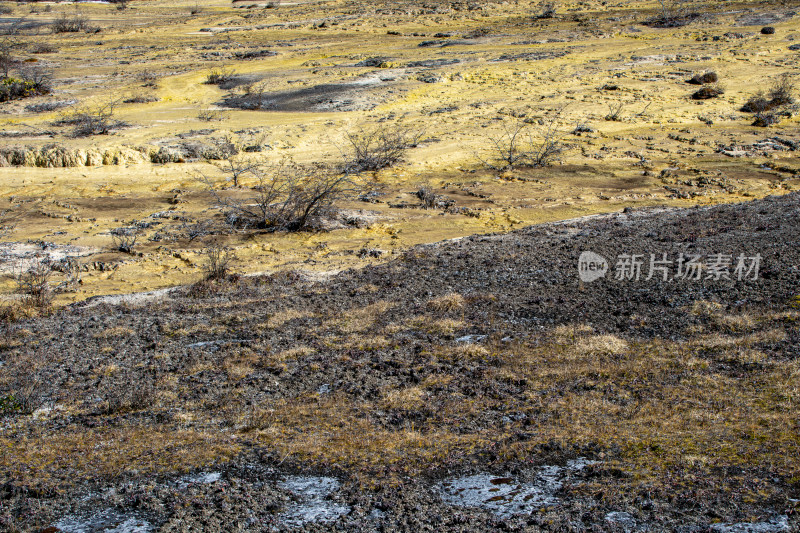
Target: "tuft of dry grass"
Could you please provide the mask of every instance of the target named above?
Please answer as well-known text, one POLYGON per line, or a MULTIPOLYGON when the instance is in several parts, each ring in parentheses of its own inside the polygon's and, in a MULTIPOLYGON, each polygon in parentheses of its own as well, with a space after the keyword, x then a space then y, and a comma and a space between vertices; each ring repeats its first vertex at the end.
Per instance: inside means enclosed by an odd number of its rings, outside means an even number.
POLYGON ((266 322, 266 326, 269 328, 276 329, 281 327, 291 320, 310 316, 308 313, 294 309, 290 309, 277 312, 270 316, 266 322))
POLYGON ((628 348, 628 342, 614 335, 599 335, 579 339, 575 346, 575 350, 579 353, 585 355, 619 355, 625 352, 628 348))
POLYGON ((62 485, 64 478, 79 475, 86 479, 112 480, 126 473, 162 473, 189 470, 230 459, 240 452, 240 446, 224 434, 193 430, 174 430, 166 428, 136 427, 98 429, 94 428, 76 427, 62 430, 55 436, 46 433, 22 436, 16 438, 0 437, 0 469, 4 471, 4 476, 37 488, 56 488, 62 485))
POLYGON ((406 327, 422 331, 434 335, 445 337, 452 337, 456 331, 463 329, 467 324, 460 320, 446 318, 442 319, 432 319, 427 316, 415 316, 406 321, 406 327))
POLYGON ((353 309, 341 314, 343 315, 330 321, 329 325, 336 328, 343 333, 361 333, 365 332, 374 326, 382 316, 396 306, 396 304, 382 300, 361 308, 353 309))
POLYGON ((449 293, 433 299, 426 304, 428 308, 438 313, 448 313, 460 311, 465 307, 466 301, 462 295, 454 292, 455 293, 449 293))
POLYGON ((483 360, 487 359, 490 355, 490 351, 485 347, 479 344, 469 343, 465 343, 452 347, 442 348, 436 352, 437 358, 444 361, 460 361, 483 360))
POLYGON ((403 389, 389 391, 384 397, 381 403, 382 407, 386 409, 420 409, 425 405, 426 393, 422 387, 411 387, 403 389))

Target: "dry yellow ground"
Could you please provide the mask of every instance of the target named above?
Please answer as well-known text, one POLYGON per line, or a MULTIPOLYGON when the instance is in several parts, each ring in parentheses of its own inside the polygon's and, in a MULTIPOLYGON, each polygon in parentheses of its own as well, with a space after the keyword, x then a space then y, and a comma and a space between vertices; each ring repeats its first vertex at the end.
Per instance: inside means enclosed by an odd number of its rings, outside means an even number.
MULTIPOLYGON (((112 135, 77 139, 67 137, 0 139, 4 145, 39 146, 55 141, 69 148, 115 149, 142 146, 182 133, 212 127, 222 133, 252 128, 266 131, 270 161, 288 156, 298 161, 337 161, 346 130, 390 116, 397 122, 424 130, 433 141, 411 150, 404 164, 364 178, 386 193, 385 201, 415 203, 414 190, 427 183, 479 217, 351 201, 342 207, 376 216, 370 226, 322 233, 235 235, 227 239, 236 252, 235 271, 251 273, 283 268, 332 271, 386 259, 361 259, 353 252, 365 247, 397 252, 411 245, 479 233, 506 231, 529 224, 613 211, 632 205, 689 205, 736 201, 798 189, 800 162, 788 152, 733 159, 714 152, 717 144, 748 144, 777 134, 797 139, 796 117, 767 130, 750 126, 751 117, 737 111, 747 97, 782 73, 797 73, 797 53, 787 49, 800 30, 798 18, 775 23, 776 35, 760 36, 760 26, 740 26, 735 22, 743 13, 782 12, 777 5, 729 2, 711 16, 678 29, 653 29, 640 25, 657 3, 560 2, 556 19, 533 21, 537 2, 484 3, 482 9, 469 10, 467 3, 441 3, 440 13, 430 13, 414 2, 367 3, 351 1, 279 3, 274 8, 243 8, 218 0, 133 3, 124 12, 103 4, 40 4, 32 14, 30 6, 6 4, 33 21, 48 21, 63 13, 81 12, 103 30, 97 34, 20 36, 25 43, 50 42, 60 48, 58 54, 25 55, 55 68, 55 95, 5 105, 0 131, 50 129, 59 112, 36 114, 23 110, 28 102, 73 98, 83 105, 141 92, 159 97, 157 103, 120 105, 116 117, 133 125, 112 135), (222 121, 204 122, 197 117, 201 110, 218 108, 227 91, 203 83, 210 68, 224 67, 267 79, 270 91, 288 90, 376 75, 396 79, 363 94, 379 105, 371 110, 336 112, 223 111, 222 121), (513 114, 545 119, 561 108, 561 128, 568 133, 578 124, 588 124, 596 133, 563 137, 568 149, 553 167, 501 174, 485 169, 478 159, 513 114), (716 70, 727 92, 719 98, 697 103, 688 97, 697 88, 684 82, 692 73, 716 70), (225 53, 262 47, 279 55, 256 60, 210 60, 201 56, 204 47, 225 53), (408 62, 436 58, 457 58, 462 62, 434 69, 438 83, 423 83, 408 62), (486 35, 463 44, 441 48, 417 46, 439 32, 453 32, 452 41, 478 30, 486 35), (564 57, 529 61, 497 61, 501 55, 570 50, 564 57), (725 179, 726 187, 687 188, 682 181, 702 176, 725 179), (138 75, 146 69, 162 75, 156 88, 143 87, 138 75), (376 56, 387 57, 387 68, 354 67, 359 60, 376 56), (664 185, 700 194, 692 199, 674 199, 664 185), (603 119, 616 104, 623 103, 620 122, 603 119), (740 39, 723 37, 727 31, 748 34, 740 39), (618 91, 600 90, 606 83, 618 84, 618 91)), ((0 168, 0 209, 17 213, 20 221, 5 241, 43 241, 89 247, 94 252, 82 261, 119 263, 117 270, 85 272, 79 290, 58 296, 60 304, 97 295, 145 291, 194 281, 201 276, 202 241, 141 242, 136 257, 112 251, 109 230, 169 209, 196 218, 215 214, 197 174, 220 175, 206 163, 139 164, 78 168, 0 168), (180 204, 167 203, 176 189, 182 191, 180 204)), ((8 267, 0 285, 6 295, 16 288, 8 267)))

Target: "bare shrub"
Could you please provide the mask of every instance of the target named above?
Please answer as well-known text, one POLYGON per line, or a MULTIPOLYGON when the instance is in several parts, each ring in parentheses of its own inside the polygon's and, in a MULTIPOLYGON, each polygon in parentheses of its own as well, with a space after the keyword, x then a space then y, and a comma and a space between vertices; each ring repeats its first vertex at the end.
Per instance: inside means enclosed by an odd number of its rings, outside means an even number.
POLYGON ((210 70, 206 77, 205 84, 214 85, 219 86, 228 82, 234 81, 236 78, 236 72, 233 68, 225 67, 218 67, 210 70))
POLYGON ((159 97, 152 94, 148 94, 141 92, 126 97, 121 101, 124 103, 135 104, 150 103, 159 101, 159 97))
POLYGON ((760 91, 751 96, 741 109, 744 112, 757 113, 762 113, 769 110, 771 107, 771 102, 765 95, 763 91, 760 91))
POLYGON ((542 1, 537 4, 536 9, 534 16, 535 19, 549 19, 554 18, 556 14, 557 4, 554 2, 546 1, 542 1))
POLYGON ((91 26, 89 19, 81 14, 70 16, 65 13, 63 13, 51 23, 50 28, 53 33, 74 33, 81 32, 92 33, 100 30, 98 28, 91 26))
POLYGON ((791 77, 788 73, 784 73, 775 81, 768 94, 770 101, 773 106, 782 106, 794 103, 794 97, 796 90, 795 85, 791 77))
POLYGON ((266 141, 266 134, 261 133, 253 134, 229 134, 217 143, 217 149, 214 155, 217 161, 211 163, 227 174, 228 179, 234 187, 239 187, 241 179, 248 175, 254 175, 261 170, 261 163, 251 155, 262 151, 266 141))
POLYGON ((223 197, 208 178, 202 177, 214 196, 217 207, 223 211, 229 224, 238 228, 252 228, 270 230, 298 231, 319 227, 322 221, 334 213, 337 202, 357 189, 351 176, 320 165, 302 166, 289 162, 283 162, 273 166, 259 165, 250 169, 248 179, 253 194, 244 198, 235 198, 229 195, 223 197))
POLYGON ((141 228, 135 225, 133 226, 115 228, 110 232, 115 249, 124 253, 132 253, 137 241, 141 234, 141 228))
POLYGON ((112 129, 120 127, 125 123, 113 119, 113 114, 119 102, 118 100, 110 100, 94 106, 88 106, 74 109, 69 112, 62 115, 58 120, 54 122, 54 125, 66 125, 73 126, 72 136, 76 137, 85 137, 95 135, 105 135, 110 133, 112 129))
POLYGON ((371 128, 361 127, 354 131, 346 133, 346 138, 348 145, 348 150, 342 152, 344 159, 343 171, 347 173, 357 173, 365 171, 377 171, 391 166, 401 161, 409 149, 418 145, 424 135, 422 131, 405 126, 398 125, 392 126, 382 124, 371 128))
POLYGON ((210 280, 219 280, 227 278, 229 271, 229 267, 233 257, 228 248, 224 247, 217 243, 212 243, 204 249, 205 261, 203 268, 205 275, 205 279, 210 280))
POLYGON ((416 192, 416 196, 421 200, 422 204, 425 209, 430 209, 436 206, 438 199, 438 195, 435 194, 432 188, 426 185, 423 185, 418 188, 416 192))
POLYGON ((16 279, 19 293, 27 295, 30 305, 38 309, 46 309, 51 306, 54 292, 51 283, 53 272, 52 264, 48 258, 39 258, 33 262, 29 268, 17 275, 16 279))
POLYGON ((179 228, 179 232, 180 236, 186 238, 190 242, 192 242, 196 239, 204 237, 215 233, 215 225, 210 219, 199 219, 199 220, 192 222, 188 220, 183 221, 179 228))
POLYGON ((144 87, 157 87, 161 76, 160 74, 156 72, 149 69, 146 69, 138 74, 137 78, 139 82, 141 82, 144 87))
POLYGON ((763 127, 769 126, 780 122, 780 116, 791 116, 793 112, 791 107, 795 102, 796 87, 790 75, 785 73, 777 78, 767 94, 761 91, 751 96, 741 109, 741 111, 755 114, 753 125, 763 127))
POLYGON ((622 121, 622 112, 625 106, 623 101, 608 104, 609 113, 604 117, 606 121, 622 121))
POLYGON ((264 96, 268 90, 269 86, 269 82, 266 79, 245 84, 242 88, 242 97, 238 100, 241 102, 240 107, 248 109, 262 109, 264 104, 264 96))
POLYGON ((531 123, 521 120, 512 123, 506 122, 503 126, 503 133, 498 136, 490 137, 491 147, 490 151, 491 157, 487 158, 478 157, 488 167, 495 170, 512 170, 519 167, 545 167, 551 164, 563 149, 561 139, 563 135, 559 128, 560 111, 556 111, 548 120, 543 123, 537 135, 531 132, 531 123))
POLYGON ((51 44, 47 43, 36 43, 31 49, 31 53, 36 54, 50 54, 59 52, 59 49, 55 46, 51 44))
POLYGON ((205 109, 201 110, 197 117, 199 120, 207 122, 216 121, 221 121, 227 119, 227 114, 224 113, 218 110, 205 109))
POLYGON ((646 20, 643 24, 657 28, 672 28, 685 26, 701 16, 699 12, 693 9, 692 0, 659 0, 659 7, 656 15, 646 20))

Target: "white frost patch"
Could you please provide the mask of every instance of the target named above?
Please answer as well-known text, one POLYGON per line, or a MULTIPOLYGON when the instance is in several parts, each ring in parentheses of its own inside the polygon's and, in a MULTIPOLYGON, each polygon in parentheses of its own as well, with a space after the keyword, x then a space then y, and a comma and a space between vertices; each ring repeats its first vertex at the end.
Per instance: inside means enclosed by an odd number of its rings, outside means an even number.
POLYGON ((783 515, 774 517, 768 521, 764 522, 724 524, 716 524, 709 526, 712 531, 724 533, 779 533, 791 531, 790 529, 787 516, 783 515))
POLYGON ((47 259, 54 263, 69 257, 83 257, 99 252, 97 248, 66 245, 60 245, 49 243, 39 244, 20 242, 5 242, 0 244, 0 273, 16 273, 26 270, 42 259, 47 259))
POLYGON ((287 525, 298 526, 311 522, 329 522, 349 512, 349 507, 331 501, 327 498, 341 486, 336 478, 326 477, 304 476, 291 476, 278 485, 282 488, 288 490, 295 494, 300 500, 289 504, 281 517, 287 525))
POLYGON ((165 298, 175 287, 166 287, 168 288, 159 289, 152 291, 127 294, 102 296, 92 298, 74 305, 78 307, 89 308, 103 304, 114 305, 126 304, 133 305, 144 304, 151 301, 156 301, 165 298))
POLYGON ((139 517, 132 513, 123 513, 112 508, 109 508, 98 512, 86 518, 71 515, 63 518, 54 524, 57 529, 65 533, 96 533, 100 532, 111 533, 148 533, 156 530, 154 526, 146 520, 139 517))
POLYGON ((465 507, 479 507, 491 511, 501 518, 506 518, 515 514, 530 513, 544 506, 556 505, 560 500, 554 495, 562 486, 566 473, 579 470, 596 462, 581 458, 567 462, 567 467, 551 466, 541 467, 533 483, 521 483, 510 477, 504 477, 487 474, 480 474, 447 480, 438 485, 438 491, 443 501, 448 504, 465 507))
POLYGON ((457 343, 463 343, 470 344, 480 342, 486 339, 487 335, 470 334, 460 337, 454 341, 457 343))
POLYGON ((184 486, 188 484, 209 484, 218 482, 221 478, 221 473, 217 472, 201 472, 199 473, 185 476, 180 479, 179 484, 184 486))

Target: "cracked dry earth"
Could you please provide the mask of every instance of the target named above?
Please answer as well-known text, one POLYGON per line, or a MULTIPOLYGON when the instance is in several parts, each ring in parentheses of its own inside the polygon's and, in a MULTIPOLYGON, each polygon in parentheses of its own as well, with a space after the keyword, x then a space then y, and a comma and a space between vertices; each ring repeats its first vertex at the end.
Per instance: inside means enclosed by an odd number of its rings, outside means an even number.
POLYGON ((8 326, 0 353, 0 397, 26 399, 27 410, 4 405, 1 422, 0 529, 15 531, 797 531, 800 496, 800 397, 800 314, 800 195, 794 193, 741 204, 685 209, 643 209, 531 227, 504 235, 475 236, 416 248, 390 263, 342 273, 326 281, 310 281, 297 272, 198 284, 174 290, 158 301, 126 305, 78 305, 8 326), (620 254, 665 254, 674 259, 681 254, 762 256, 757 280, 616 280, 613 261, 620 254), (613 262, 605 279, 581 284, 577 274, 578 256, 590 250, 613 262))

